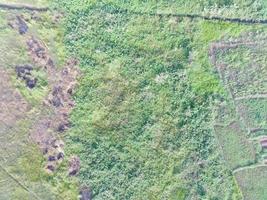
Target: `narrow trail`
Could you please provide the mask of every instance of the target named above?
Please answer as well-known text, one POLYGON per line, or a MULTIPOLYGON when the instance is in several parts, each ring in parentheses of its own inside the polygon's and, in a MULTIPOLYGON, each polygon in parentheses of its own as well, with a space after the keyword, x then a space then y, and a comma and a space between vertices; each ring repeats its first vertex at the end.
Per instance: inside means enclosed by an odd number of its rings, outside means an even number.
POLYGON ((117 13, 124 14, 141 15, 145 16, 145 15, 149 16, 168 17, 191 18, 189 19, 200 19, 210 21, 219 21, 235 23, 252 24, 267 24, 267 19, 262 19, 242 18, 232 18, 217 16, 207 16, 199 14, 193 14, 183 13, 179 14, 169 13, 156 13, 146 12, 136 11, 125 9, 118 8, 111 11, 109 12, 113 14, 119 14, 117 13))
MULTIPOLYGON (((181 18, 200 19, 210 21, 219 21, 235 23, 252 24, 267 24, 267 19, 262 19, 242 18, 233 18, 217 16, 207 16, 199 14, 193 14, 183 13, 179 14, 171 13, 155 13, 147 12, 135 11, 127 9, 126 9, 117 8, 109 12, 114 14, 118 14, 118 13, 122 14, 143 15, 153 16, 164 17, 177 17, 181 18)), ((23 4, 14 4, 0 3, 0 8, 5 9, 25 10, 34 11, 44 12, 48 11, 48 7, 36 7, 31 5, 23 4)))
POLYGON ((236 169, 233 170, 233 174, 234 174, 240 171, 248 169, 254 169, 260 167, 266 167, 266 165, 262 164, 252 164, 254 165, 243 166, 245 167, 240 167, 236 169))
POLYGON ((26 10, 33 11, 44 12, 48 11, 48 8, 46 7, 36 7, 31 5, 23 4, 14 4, 0 3, 0 8, 4 9, 15 10, 26 10))
POLYGON ((26 191, 33 195, 37 200, 41 200, 41 199, 36 193, 32 191, 26 186, 22 183, 14 176, 4 167, 0 164, 0 168, 14 181, 22 188, 26 191))

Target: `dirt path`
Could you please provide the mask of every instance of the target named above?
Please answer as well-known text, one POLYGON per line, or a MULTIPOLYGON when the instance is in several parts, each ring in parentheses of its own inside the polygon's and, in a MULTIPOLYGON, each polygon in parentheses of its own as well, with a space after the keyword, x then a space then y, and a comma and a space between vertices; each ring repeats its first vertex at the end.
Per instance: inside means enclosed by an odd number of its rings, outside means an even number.
POLYGON ((79 74, 79 71, 76 66, 77 62, 73 59, 68 61, 62 69, 56 68, 55 63, 50 55, 46 45, 37 38, 32 35, 26 35, 27 41, 27 46, 29 54, 35 64, 43 68, 47 75, 50 91, 49 95, 44 100, 44 109, 51 110, 45 115, 44 115, 37 121, 32 129, 31 136, 34 141, 38 144, 47 159, 47 163, 46 170, 50 173, 54 172, 59 164, 61 163, 64 158, 64 150, 63 152, 64 142, 60 139, 59 134, 67 130, 70 126, 68 118, 71 111, 74 105, 74 101, 72 100, 71 96, 74 90, 76 84, 76 80, 79 74))
MULTIPOLYGON (((267 19, 262 19, 242 18, 232 18, 216 16, 206 16, 198 14, 185 13, 181 14, 167 13, 160 13, 142 12, 125 9, 117 8, 113 9, 115 10, 109 12, 116 13, 126 14, 139 15, 155 16, 164 17, 176 17, 181 18, 200 19, 210 21, 221 21, 234 23, 251 24, 267 24, 267 19)), ((47 6, 42 8, 40 7, 35 7, 30 5, 24 4, 6 4, 0 3, 0 8, 7 9, 15 9, 24 10, 35 11, 44 12, 48 10, 47 6)))
POLYGON ((250 24, 267 24, 267 19, 262 19, 242 18, 231 18, 216 16, 206 16, 198 14, 185 13, 181 14, 167 13, 157 13, 145 12, 135 11, 127 9, 118 8, 114 8, 114 10, 110 10, 110 12, 116 14, 114 13, 126 14, 150 16, 169 17, 187 18, 194 19, 200 19, 210 21, 219 21, 235 23, 250 24))
POLYGON ((46 7, 37 7, 26 4, 14 4, 10 3, 8 4, 4 3, 0 3, 0 8, 4 9, 13 10, 27 10, 32 11, 45 12, 49 9, 46 7))

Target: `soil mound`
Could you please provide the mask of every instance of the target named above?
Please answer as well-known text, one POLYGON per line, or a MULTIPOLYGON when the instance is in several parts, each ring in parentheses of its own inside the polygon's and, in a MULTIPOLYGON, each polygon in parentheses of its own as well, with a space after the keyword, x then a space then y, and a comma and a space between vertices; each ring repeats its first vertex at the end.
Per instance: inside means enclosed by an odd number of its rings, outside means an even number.
POLYGON ((37 78, 35 78, 32 74, 33 67, 30 65, 29 65, 25 64, 27 65, 22 65, 16 66, 15 70, 16 68, 17 77, 25 81, 27 87, 31 89, 35 87, 37 83, 37 78))
POLYGON ((27 33, 28 31, 28 26, 23 17, 24 16, 21 16, 17 15, 15 19, 11 19, 9 23, 8 24, 10 27, 18 31, 19 34, 23 35, 27 33))

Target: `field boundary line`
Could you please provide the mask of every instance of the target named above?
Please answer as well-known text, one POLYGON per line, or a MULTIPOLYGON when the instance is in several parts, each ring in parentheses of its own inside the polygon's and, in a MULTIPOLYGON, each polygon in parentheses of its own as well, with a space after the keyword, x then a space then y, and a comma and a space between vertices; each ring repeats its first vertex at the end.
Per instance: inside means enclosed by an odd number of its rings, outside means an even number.
POLYGON ((220 79, 222 82, 225 88, 229 93, 230 98, 232 99, 233 103, 236 113, 236 115, 242 124, 245 126, 248 133, 252 133, 247 123, 243 120, 245 119, 240 115, 239 110, 240 109, 238 101, 249 99, 263 99, 267 98, 267 94, 264 93, 260 94, 250 95, 238 97, 236 97, 234 93, 232 88, 229 86, 229 82, 225 79, 224 70, 227 66, 227 64, 223 63, 218 63, 217 60, 217 56, 216 54, 218 50, 223 49, 231 49, 236 48, 242 45, 244 45, 248 47, 256 45, 261 45, 262 43, 267 41, 267 40, 264 36, 264 38, 254 41, 250 39, 241 39, 238 41, 234 41, 224 42, 226 41, 215 42, 211 43, 209 50, 209 55, 211 63, 213 64, 215 68, 219 75, 220 79))
POLYGON ((20 10, 24 10, 35 11, 44 12, 48 11, 48 7, 36 7, 31 5, 23 4, 12 4, 0 3, 0 8, 5 9, 20 10))
POLYGON ((237 101, 241 100, 245 100, 249 99, 247 100, 252 99, 265 99, 266 98, 267 100, 267 94, 256 94, 254 95, 250 95, 239 97, 235 97, 234 101, 235 100, 237 100, 237 101))
POLYGON ((260 167, 267 167, 266 165, 262 164, 252 164, 254 165, 243 166, 245 167, 240 167, 234 170, 233 169, 233 174, 234 174, 243 170, 250 169, 254 169, 260 167))
POLYGON ((255 133, 261 131, 267 131, 267 128, 251 128, 249 129, 250 133, 255 133))
POLYGON ((108 11, 115 14, 117 13, 126 14, 141 15, 139 16, 146 15, 150 16, 169 17, 177 17, 184 18, 197 19, 201 19, 209 21, 222 21, 235 23, 252 24, 267 24, 267 19, 262 19, 242 18, 233 18, 217 16, 207 16, 199 14, 194 14, 182 13, 178 14, 172 13, 158 13, 146 12, 129 10, 129 9, 116 8, 113 10, 108 11))

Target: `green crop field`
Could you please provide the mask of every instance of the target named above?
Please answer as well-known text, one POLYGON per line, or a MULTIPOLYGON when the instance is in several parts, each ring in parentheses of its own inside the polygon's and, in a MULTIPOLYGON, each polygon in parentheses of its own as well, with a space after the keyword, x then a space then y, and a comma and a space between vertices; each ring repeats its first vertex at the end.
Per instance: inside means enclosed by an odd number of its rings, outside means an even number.
POLYGON ((221 145, 226 162, 230 165, 230 167, 235 169, 235 176, 245 199, 266 199, 266 190, 264 189, 266 168, 262 163, 266 163, 266 159, 264 147, 261 148, 259 136, 266 136, 266 122, 267 116, 266 112, 267 108, 266 94, 267 90, 266 83, 266 48, 264 44, 264 31, 260 31, 256 34, 253 32, 235 39, 230 39, 218 42, 211 47, 211 59, 215 66, 223 84, 228 94, 228 100, 221 106, 217 110, 215 131, 218 141, 221 145))
POLYGON ((256 163, 256 150, 248 137, 246 116, 263 124, 265 115, 252 109, 264 111, 264 102, 257 108, 251 108, 252 115, 236 111, 244 106, 240 100, 237 106, 228 91, 234 92, 236 96, 251 95, 265 90, 265 70, 263 52, 260 47, 248 49, 240 46, 225 52, 216 52, 216 59, 228 66, 222 81, 212 68, 208 54, 211 43, 222 39, 232 41, 232 38, 245 38, 244 33, 258 34, 255 30, 260 30, 264 36, 265 27, 260 25, 245 25, 221 22, 211 22, 170 17, 163 17, 141 14, 137 12, 156 13, 182 13, 186 11, 198 14, 215 14, 219 9, 223 17, 264 17, 265 5, 262 1, 260 13, 246 7, 246 3, 237 2, 246 9, 236 12, 234 2, 210 4, 191 2, 172 2, 162 1, 157 3, 134 1, 130 3, 115 1, 99 3, 92 1, 90 3, 62 1, 58 2, 71 12, 66 19, 66 42, 69 52, 78 57, 84 73, 79 89, 75 96, 77 105, 71 117, 73 126, 67 138, 70 151, 80 154, 83 164, 79 180, 92 187, 95 199, 241 199, 231 174, 225 166, 232 170, 256 163), (228 100, 225 104, 227 115, 219 112, 215 123, 220 123, 224 126, 212 128, 213 118, 210 114, 217 107, 214 103, 218 95, 228 100), (231 79, 226 77, 232 73, 229 69, 238 71, 241 75, 231 79), (182 196, 176 196, 176 186, 183 188, 182 196), (248 68, 252 63, 251 58, 258 62, 254 69, 248 68), (211 181, 215 176, 222 176, 221 181, 211 181), (229 6, 228 10, 220 9, 222 5, 229 6), (250 73, 253 79, 246 77, 250 73), (233 107, 230 111, 227 107, 233 107))
POLYGON ((61 1, 59 3, 72 12, 66 17, 66 42, 69 52, 78 57, 84 73, 79 89, 75 96, 77 105, 72 114, 73 127, 67 137, 70 153, 79 154, 83 162, 81 172, 79 176, 81 181, 92 188, 95 199, 222 199, 240 199, 239 193, 230 172, 224 165, 224 158, 228 156, 230 162, 225 165, 234 168, 251 164, 255 162, 255 152, 251 143, 247 141, 246 133, 238 129, 225 130, 229 137, 225 139, 220 131, 223 139, 215 143, 211 114, 214 107, 212 96, 220 95, 224 96, 227 92, 220 84, 219 78, 213 71, 209 60, 208 53, 211 42, 218 40, 223 36, 232 37, 237 37, 244 31, 252 31, 255 27, 228 23, 217 23, 198 20, 181 19, 173 17, 161 17, 120 12, 120 9, 149 12, 167 13, 171 12, 178 13, 181 6, 188 6, 188 10, 192 9, 196 13, 204 13, 203 9, 196 4, 184 3, 157 3, 148 2, 141 5, 137 1, 128 4, 118 1, 111 1, 107 3, 97 3, 93 1, 89 3, 61 1), (224 143, 223 157, 217 147, 218 143, 224 143), (221 178, 214 181, 215 176, 221 178))

